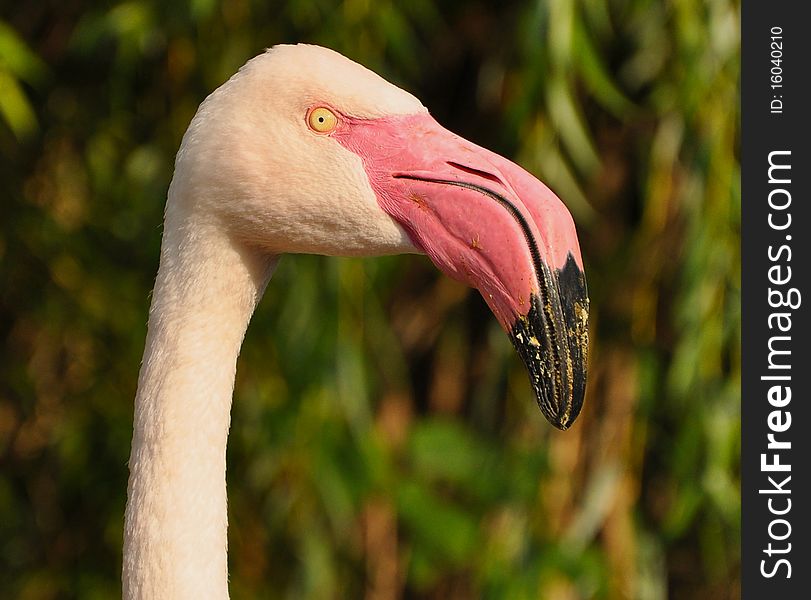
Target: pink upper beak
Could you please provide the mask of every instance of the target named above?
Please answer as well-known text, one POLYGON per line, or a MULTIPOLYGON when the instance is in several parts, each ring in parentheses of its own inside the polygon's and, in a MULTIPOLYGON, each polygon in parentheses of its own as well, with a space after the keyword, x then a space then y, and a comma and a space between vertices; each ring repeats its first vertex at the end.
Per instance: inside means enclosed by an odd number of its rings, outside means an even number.
POLYGON ((573 221, 566 207, 550 189, 519 166, 444 129, 427 114, 366 120, 344 117, 332 135, 338 142, 360 156, 381 207, 408 232, 413 242, 445 273, 478 289, 513 342, 528 369, 539 406, 549 421, 561 429, 568 429, 579 413, 583 403, 588 345, 588 300, 582 260, 573 221))

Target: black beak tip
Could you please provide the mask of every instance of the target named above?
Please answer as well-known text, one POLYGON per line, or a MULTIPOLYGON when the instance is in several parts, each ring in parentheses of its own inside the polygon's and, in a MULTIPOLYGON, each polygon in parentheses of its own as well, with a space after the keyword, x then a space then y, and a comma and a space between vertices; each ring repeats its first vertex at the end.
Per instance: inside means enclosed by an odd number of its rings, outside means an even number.
POLYGON ((551 271, 542 262, 542 271, 539 275, 539 294, 533 294, 528 314, 517 318, 510 333, 511 340, 526 366, 541 411, 550 423, 562 431, 570 428, 580 413, 583 405, 585 393, 588 350, 588 315, 589 303, 584 274, 570 254, 564 268, 551 271))
MULTIPOLYGON (((564 431, 570 428, 579 416, 584 404, 586 376, 585 368, 575 364, 571 366, 572 376, 570 385, 565 385, 565 377, 561 377, 552 372, 553 366, 548 360, 539 362, 537 356, 528 357, 526 351, 519 351, 529 372, 532 386, 539 408, 546 419, 559 430, 564 431)), ((517 347, 516 341, 514 337, 514 343, 517 347)))
MULTIPOLYGON (((549 385, 545 385, 542 389, 534 389, 538 403, 542 413, 549 422, 558 429, 562 431, 568 430, 574 423, 580 414, 583 404, 584 394, 564 398, 562 402, 557 406, 547 400, 554 398, 554 390, 549 385)), ((584 389, 585 379, 580 387, 584 389)))

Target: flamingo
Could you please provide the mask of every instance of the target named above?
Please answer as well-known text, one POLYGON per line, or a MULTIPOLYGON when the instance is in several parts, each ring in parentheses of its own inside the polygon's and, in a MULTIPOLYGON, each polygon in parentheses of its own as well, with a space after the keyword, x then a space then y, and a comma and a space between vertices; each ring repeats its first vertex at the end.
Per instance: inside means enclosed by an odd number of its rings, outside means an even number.
POLYGON ((417 98, 332 50, 310 45, 279 45, 250 60, 201 104, 181 142, 167 199, 159 267, 151 303, 145 347, 136 396, 124 536, 123 593, 125 598, 227 598, 226 447, 237 357, 250 318, 282 254, 293 252, 352 257, 424 252, 446 274, 478 289, 523 359, 542 413, 557 428, 568 429, 581 410, 586 377, 588 302, 582 260, 572 218, 562 202, 545 185, 513 163, 440 127, 417 98))

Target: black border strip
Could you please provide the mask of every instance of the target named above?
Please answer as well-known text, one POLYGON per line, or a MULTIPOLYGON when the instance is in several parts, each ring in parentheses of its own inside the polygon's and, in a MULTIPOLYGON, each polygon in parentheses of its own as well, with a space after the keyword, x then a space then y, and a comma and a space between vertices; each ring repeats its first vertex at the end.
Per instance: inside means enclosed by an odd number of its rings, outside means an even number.
MULTIPOLYGON (((811 127, 808 65, 811 54, 811 33, 802 2, 767 2, 747 0, 742 5, 742 340, 742 597, 754 600, 765 598, 809 598, 808 565, 811 560, 809 518, 810 499, 808 465, 811 458, 811 399, 808 382, 808 305, 811 301, 808 285, 811 262, 808 205, 811 200, 811 154, 811 127), (786 291, 793 287, 803 295, 802 304, 794 310, 769 306, 769 289, 786 291), (772 159, 791 164, 789 185, 769 181, 769 154, 773 151, 772 159), (782 186, 791 194, 791 205, 780 212, 769 206, 769 193, 782 186), (775 407, 769 400, 769 392, 777 385, 791 387, 792 399, 785 407, 775 407), (770 341, 791 352, 778 357, 787 369, 769 368, 770 341), (776 312, 789 312, 791 321, 790 332, 780 332, 768 318, 776 312), (779 263, 780 269, 771 273, 785 277, 787 267, 791 267, 791 282, 780 286, 769 280, 770 269, 779 263), (783 231, 769 226, 769 215, 783 223, 789 211, 793 224, 783 231), (768 471, 761 462, 773 463, 778 454, 780 463, 792 465, 790 471, 768 471), (769 449, 769 433, 782 442, 791 442, 791 448, 769 449), (769 425, 783 426, 789 412, 792 424, 785 431, 776 433, 769 425), (780 28, 781 48, 772 47, 773 28, 780 28), (787 250, 773 258, 782 245, 790 247, 791 261, 787 250), (762 379, 789 374, 790 380, 762 379), (790 336, 790 340, 775 340, 776 335, 790 336), (780 82, 772 81, 772 74, 780 73, 780 82), (782 515, 776 514, 790 504, 791 508, 782 515)), ((779 359, 772 353, 772 364, 779 359)))

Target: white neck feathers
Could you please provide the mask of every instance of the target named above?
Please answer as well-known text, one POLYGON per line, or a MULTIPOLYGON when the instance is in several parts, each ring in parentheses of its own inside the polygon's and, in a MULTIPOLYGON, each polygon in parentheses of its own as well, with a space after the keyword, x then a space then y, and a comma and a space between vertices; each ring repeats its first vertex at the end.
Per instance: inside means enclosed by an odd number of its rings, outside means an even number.
POLYGON ((184 212, 185 203, 170 190, 161 255, 161 260, 150 311, 147 340, 136 394, 134 426, 125 526, 123 589, 125 598, 227 598, 227 522, 225 461, 236 361, 247 325, 276 262, 237 247, 214 223, 196 222, 184 212))

